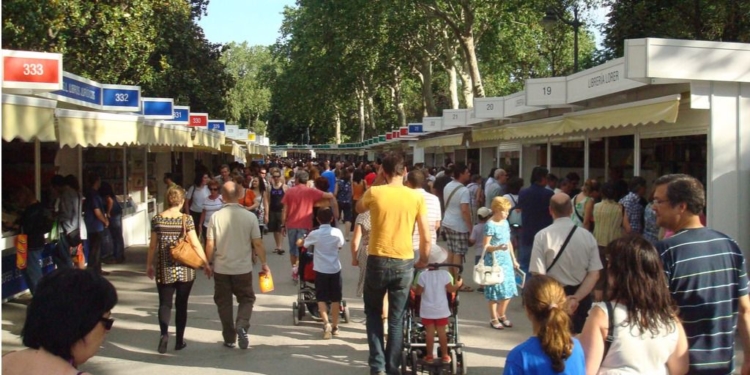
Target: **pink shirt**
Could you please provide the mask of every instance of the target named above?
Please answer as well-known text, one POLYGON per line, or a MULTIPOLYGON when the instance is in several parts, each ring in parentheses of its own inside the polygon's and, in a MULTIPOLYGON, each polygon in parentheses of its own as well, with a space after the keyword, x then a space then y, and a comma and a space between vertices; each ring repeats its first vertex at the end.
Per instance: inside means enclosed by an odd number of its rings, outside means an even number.
POLYGON ((310 188, 302 185, 296 185, 295 187, 288 189, 282 200, 282 202, 286 209, 287 217, 285 224, 287 228, 298 229, 303 229, 312 230, 313 208, 315 202, 323 198, 324 192, 314 188, 310 188))

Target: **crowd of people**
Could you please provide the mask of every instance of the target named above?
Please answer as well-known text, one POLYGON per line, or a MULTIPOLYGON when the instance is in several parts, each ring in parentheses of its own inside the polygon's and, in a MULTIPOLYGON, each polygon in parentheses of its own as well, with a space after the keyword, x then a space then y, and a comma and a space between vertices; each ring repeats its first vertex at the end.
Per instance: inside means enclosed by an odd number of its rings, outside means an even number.
MULTIPOLYGON (((186 191, 165 177, 167 209, 154 217, 145 273, 155 280, 159 297, 159 353, 167 352, 171 308, 176 299, 176 351, 185 347, 188 299, 197 271, 174 261, 169 252, 175 242, 184 237, 200 255, 204 274, 215 281, 214 293, 225 347, 249 347, 248 332, 255 299, 252 272, 256 261, 270 275, 262 235, 272 232, 276 254, 289 253, 289 278, 298 281, 300 249, 315 246, 316 297, 322 317, 323 339, 338 335, 338 305, 343 297, 339 251, 349 241, 352 265, 360 269, 355 295, 363 297, 369 355, 368 362, 371 374, 400 374, 403 342, 403 326, 410 291, 422 295, 423 321, 430 344, 424 360, 450 362, 445 349, 445 292, 474 292, 460 277, 470 246, 475 249, 469 265, 500 266, 502 282, 478 286, 487 301, 490 328, 501 330, 514 327, 507 310, 510 301, 520 294, 534 335, 508 353, 505 374, 682 374, 720 374, 734 371, 734 341, 738 334, 746 355, 750 359, 750 308, 745 261, 737 244, 728 236, 704 226, 705 191, 698 179, 685 175, 665 175, 654 181, 649 195, 647 180, 635 176, 629 182, 586 180, 579 190, 580 178, 575 172, 559 179, 542 166, 532 169, 528 187, 514 172, 493 168, 485 180, 464 163, 448 163, 439 171, 419 165, 407 166, 399 154, 390 154, 371 163, 271 160, 266 164, 222 165, 216 177, 207 169, 196 169, 196 178, 186 191), (441 357, 434 356, 432 341, 437 337, 442 348, 441 357), (448 271, 437 270, 434 263, 447 263, 448 271), (333 303, 329 324, 326 303, 333 303), (235 318, 232 296, 239 302, 235 318)), ((118 224, 109 192, 91 175, 83 206, 71 201, 82 200, 71 185, 60 182, 60 207, 82 207, 91 250, 88 267, 101 277, 101 232, 118 224)), ((27 342, 32 350, 43 350, 75 365, 81 362, 66 352, 53 352, 43 344, 27 342)), ((111 303, 96 310, 108 331, 111 303)), ((69 263, 69 245, 61 241, 60 269, 69 263)), ((65 216, 65 231, 70 233, 75 214, 65 216)), ((114 261, 124 261, 123 249, 112 250, 114 261)), ((750 375, 750 361, 744 362, 741 373, 750 375)), ((25 197, 24 204, 32 208, 35 200, 25 197)), ((43 289, 45 278, 33 290, 43 289)))

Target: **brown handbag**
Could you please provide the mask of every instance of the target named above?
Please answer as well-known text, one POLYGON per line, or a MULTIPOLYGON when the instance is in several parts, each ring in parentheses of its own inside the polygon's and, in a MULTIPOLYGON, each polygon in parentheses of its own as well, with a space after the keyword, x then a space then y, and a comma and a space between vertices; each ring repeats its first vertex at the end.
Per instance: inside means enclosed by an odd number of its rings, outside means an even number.
POLYGON ((183 214, 182 221, 182 235, 170 249, 171 255, 175 261, 185 266, 195 269, 202 267, 204 263, 193 246, 187 238, 186 221, 187 215, 183 214))

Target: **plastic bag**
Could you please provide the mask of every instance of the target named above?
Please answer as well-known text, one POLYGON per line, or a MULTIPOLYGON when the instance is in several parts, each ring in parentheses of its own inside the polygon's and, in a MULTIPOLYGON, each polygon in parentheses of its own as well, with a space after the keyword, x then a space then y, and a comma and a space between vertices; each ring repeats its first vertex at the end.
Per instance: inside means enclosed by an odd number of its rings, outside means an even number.
POLYGON ((16 257, 16 269, 22 270, 27 268, 27 262, 28 240, 28 236, 25 234, 18 234, 15 239, 16 257))
POLYGON ((274 286, 272 277, 271 273, 261 272, 259 274, 259 281, 260 289, 261 293, 268 293, 273 291, 274 290, 274 286))

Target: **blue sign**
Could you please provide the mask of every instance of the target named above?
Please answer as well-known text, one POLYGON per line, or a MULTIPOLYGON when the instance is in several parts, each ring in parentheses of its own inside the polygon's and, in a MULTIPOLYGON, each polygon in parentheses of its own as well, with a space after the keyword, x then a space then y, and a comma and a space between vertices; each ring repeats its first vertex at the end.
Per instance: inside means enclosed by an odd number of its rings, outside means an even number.
POLYGON ((157 98, 143 98, 142 101, 143 108, 142 113, 145 117, 156 119, 162 119, 171 120, 173 117, 173 99, 157 98))
POLYGON ((102 97, 102 85, 96 82, 67 72, 63 72, 63 89, 40 95, 60 101, 94 109, 100 109, 102 97))
POLYGON ((416 133, 423 133, 423 125, 421 124, 409 124, 408 126, 408 130, 409 134, 416 133))
POLYGON ((138 112, 140 111, 140 87, 136 86, 112 85, 103 85, 103 92, 102 109, 105 110, 115 111, 138 112))
POLYGON ((173 109, 173 115, 172 122, 176 122, 183 123, 187 124, 189 121, 190 107, 188 106, 174 106, 173 109))
POLYGON ((215 130, 223 132, 226 131, 226 121, 224 120, 209 120, 208 123, 208 129, 211 130, 215 130))

